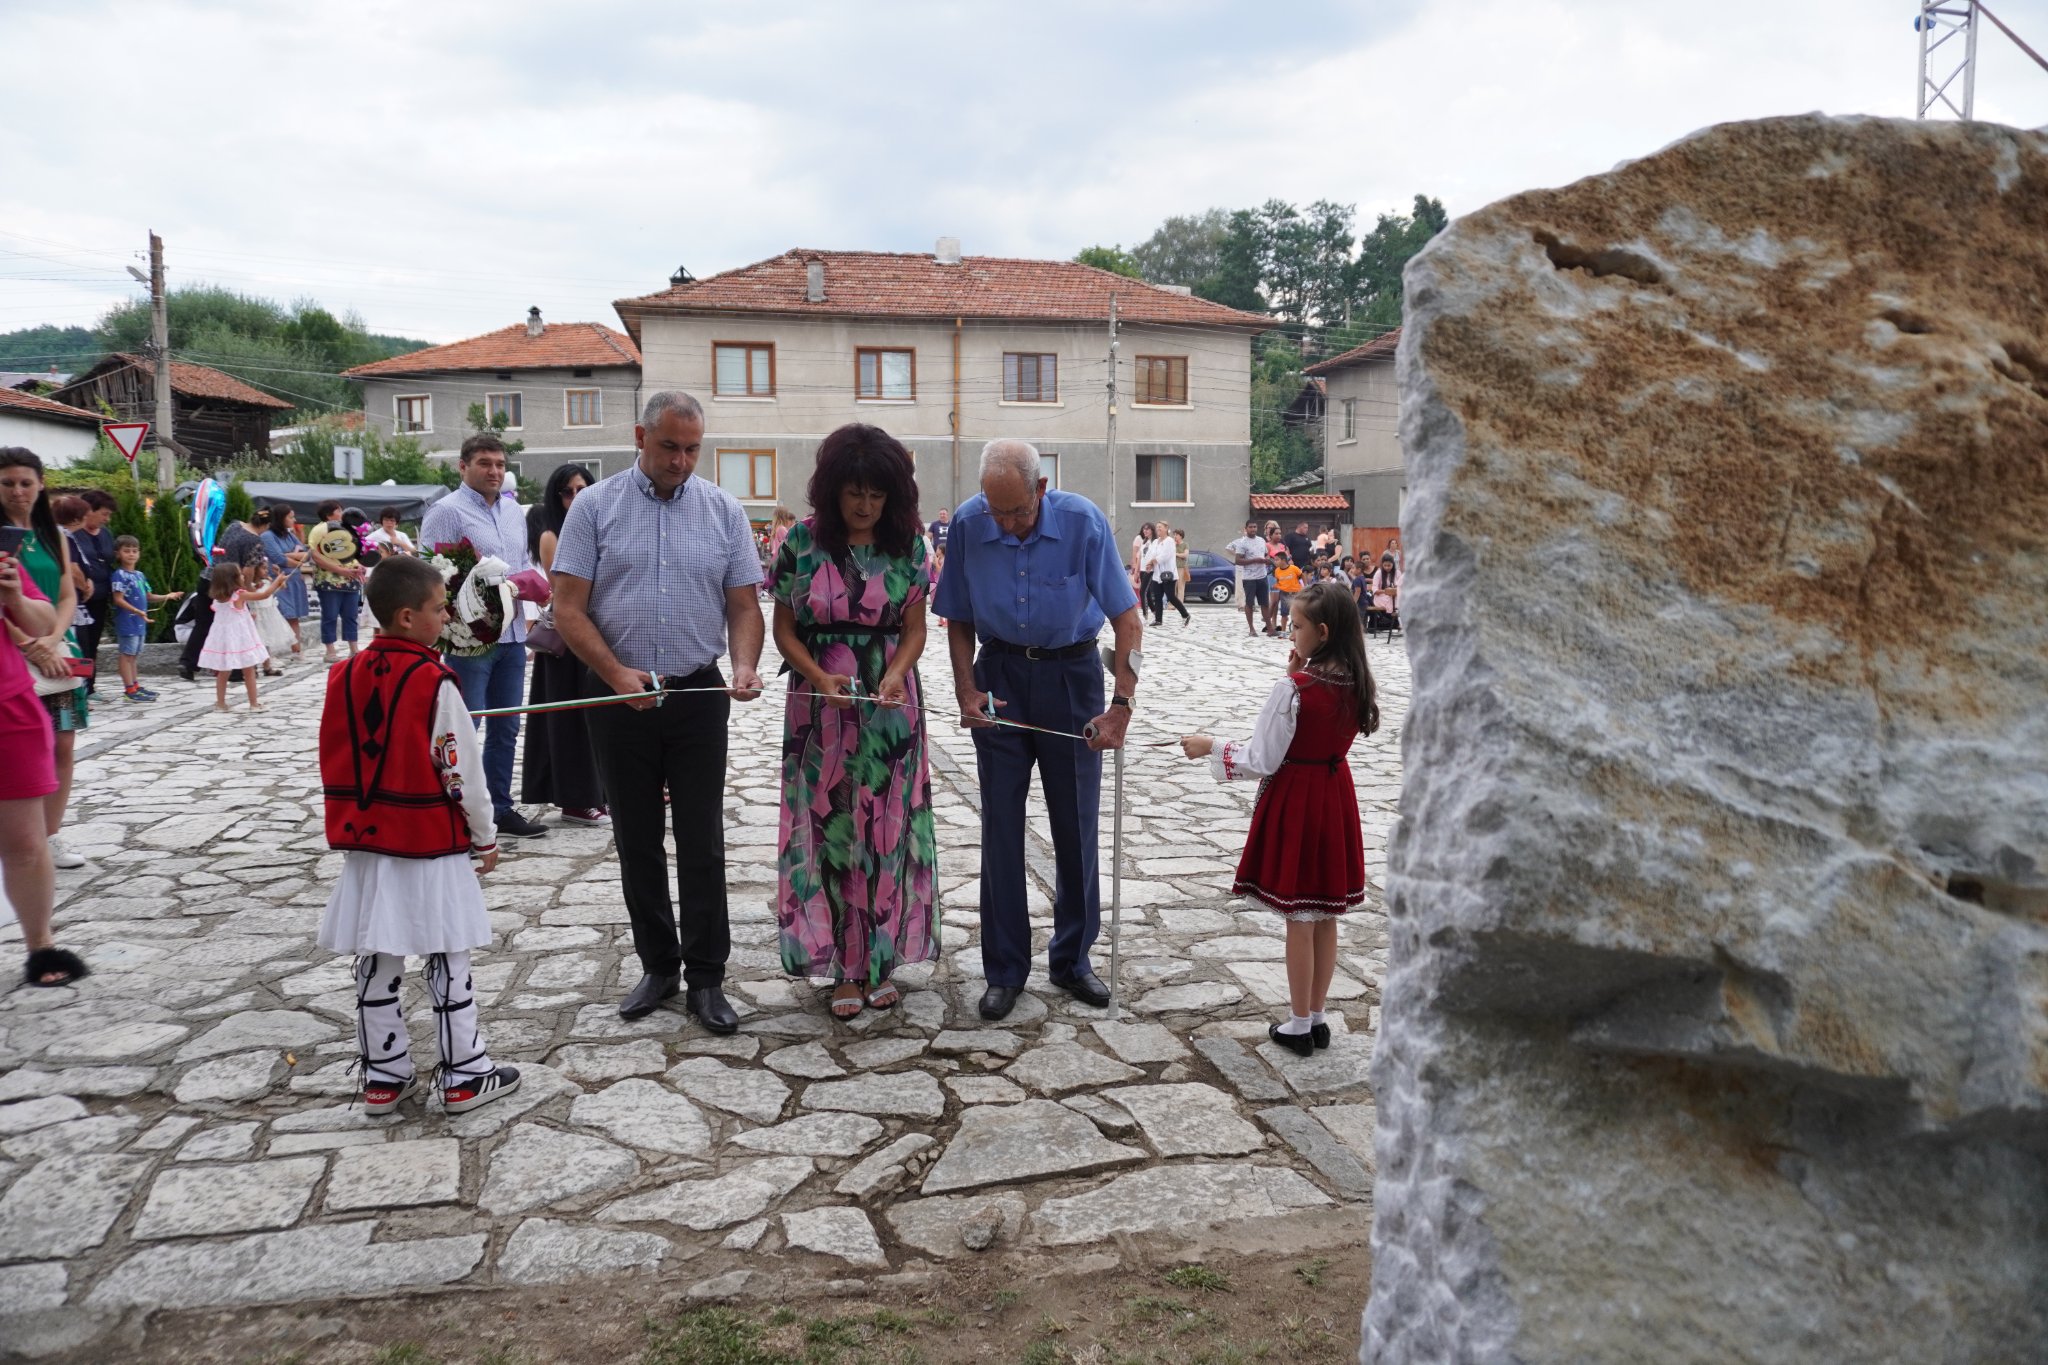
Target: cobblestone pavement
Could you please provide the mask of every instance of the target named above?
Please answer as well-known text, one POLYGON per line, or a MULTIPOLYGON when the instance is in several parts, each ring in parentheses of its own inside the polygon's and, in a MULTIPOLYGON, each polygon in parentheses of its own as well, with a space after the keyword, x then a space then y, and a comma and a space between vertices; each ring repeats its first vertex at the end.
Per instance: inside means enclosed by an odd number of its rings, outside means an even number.
MULTIPOLYGON (((1387 934, 1377 899, 1342 923, 1332 1048, 1304 1061, 1277 1051, 1263 1033, 1286 997, 1280 922, 1227 897, 1255 788, 1218 785, 1175 750, 1131 750, 1127 768, 1120 999, 1109 1011, 1085 1008, 1043 983, 1052 852, 1035 795, 1031 852, 1038 977, 1001 1027, 978 1019, 978 799, 968 734, 936 720, 933 762, 942 869, 942 960, 900 970, 901 1007, 834 1022, 823 987, 781 974, 772 921, 780 700, 735 707, 726 803, 733 955, 726 984, 743 1028, 719 1039, 675 1009, 627 1023, 615 1003, 637 975, 607 831, 562 827, 509 851, 486 885, 495 936, 473 972, 491 1053, 524 1069, 520 1092, 472 1114, 446 1117, 431 1098, 376 1120, 351 1107, 352 1003, 347 964, 312 939, 339 857, 324 847, 313 747, 324 672, 304 664, 267 688, 264 714, 211 715, 211 689, 168 682, 154 707, 103 701, 83 742, 68 838, 92 863, 59 876, 58 936, 96 968, 78 989, 12 989, 0 1003, 0 1345, 46 1350, 84 1341, 130 1310, 321 1300, 466 1284, 533 1284, 637 1269, 728 1290, 762 1269, 877 1279, 976 1254, 1027 1258, 1151 1231, 1371 1202, 1373 1112, 1364 1079, 1387 934)), ((1283 641, 1247 638, 1241 613, 1210 607, 1149 634, 1135 738, 1244 731, 1286 653, 1283 641)), ((1399 642, 1371 644, 1386 726, 1353 752, 1371 878, 1378 882, 1397 795, 1408 664, 1399 642)), ((1108 978, 1109 771, 1102 823, 1104 933, 1094 964, 1108 978)), ((408 978, 415 1057, 432 1056, 431 1014, 408 978)), ((950 701, 943 649, 932 649, 923 675, 950 701)))

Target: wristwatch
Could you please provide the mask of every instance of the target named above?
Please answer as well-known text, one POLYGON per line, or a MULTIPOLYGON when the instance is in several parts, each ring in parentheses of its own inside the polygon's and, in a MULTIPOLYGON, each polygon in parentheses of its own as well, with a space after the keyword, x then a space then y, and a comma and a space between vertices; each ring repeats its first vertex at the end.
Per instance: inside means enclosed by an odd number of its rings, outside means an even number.
POLYGON ((1110 706, 1121 706, 1128 710, 1133 708, 1133 698, 1129 696, 1120 694, 1113 694, 1110 702, 1110 706))

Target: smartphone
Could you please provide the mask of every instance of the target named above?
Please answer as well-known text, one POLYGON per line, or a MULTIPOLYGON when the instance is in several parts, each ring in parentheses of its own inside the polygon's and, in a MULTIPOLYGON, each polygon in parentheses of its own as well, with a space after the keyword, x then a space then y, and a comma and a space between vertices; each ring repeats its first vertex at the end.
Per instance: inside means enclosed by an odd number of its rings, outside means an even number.
POLYGON ((0 527, 0 555, 18 558, 31 533, 30 529, 10 525, 0 527))

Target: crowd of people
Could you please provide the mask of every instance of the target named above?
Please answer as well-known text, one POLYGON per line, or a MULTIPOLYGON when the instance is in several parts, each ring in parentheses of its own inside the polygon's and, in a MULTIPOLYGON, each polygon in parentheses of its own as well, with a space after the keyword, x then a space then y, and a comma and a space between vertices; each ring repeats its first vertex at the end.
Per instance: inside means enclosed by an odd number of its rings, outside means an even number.
POLYGON ((1353 605, 1367 634, 1399 629, 1399 597, 1405 578, 1398 538, 1389 538, 1376 562, 1343 553, 1334 527, 1327 525, 1313 538, 1305 521, 1284 535, 1279 521, 1246 521, 1243 535, 1224 548, 1239 574, 1240 597, 1249 635, 1286 636, 1294 604, 1304 589, 1319 583, 1332 583, 1353 605))
MULTIPOLYGON (((354 957, 365 1105, 386 1114, 419 1087, 398 1004, 406 957, 423 957, 440 1035, 438 1087, 450 1112, 489 1102, 519 1085, 517 1068, 492 1061, 466 983, 469 953, 491 937, 477 878, 495 868, 499 839, 547 834, 519 805, 556 804, 566 822, 611 826, 641 978, 618 1004, 629 1020, 682 993, 685 1012, 719 1034, 739 1027, 722 987, 731 944, 726 895, 724 782, 732 707, 762 696, 761 646, 771 628, 788 678, 783 708, 777 905, 779 956, 787 974, 832 981, 830 1012, 843 1020, 898 1004, 897 969, 937 956, 937 846, 927 745, 933 714, 972 731, 981 799, 982 1017, 1006 1018, 1034 966, 1025 859, 1025 802, 1035 772, 1045 794, 1056 869, 1047 979, 1087 1005, 1110 1000, 1089 958, 1099 933, 1098 824, 1103 752, 1123 746, 1140 678, 1142 611, 1185 610, 1186 534, 1148 524, 1126 557, 1095 503, 1049 487, 1036 449, 1021 440, 991 441, 981 456, 979 493, 925 522, 909 450, 880 427, 851 423, 820 444, 802 519, 782 509, 763 538, 732 495, 694 474, 704 441, 704 410, 686 393, 653 394, 635 430, 636 463, 604 480, 564 465, 526 513, 508 488, 505 446, 487 432, 463 443, 459 487, 428 509, 415 544, 390 508, 376 522, 329 502, 303 536, 281 503, 220 535, 186 668, 213 671, 220 706, 237 671, 255 708, 259 674, 306 650, 310 574, 328 663, 319 752, 329 843, 345 854, 318 942, 354 957), (522 587, 488 639, 458 633, 444 552, 459 543, 522 587), (932 712, 919 670, 933 622, 942 629, 956 706, 932 712), (529 727, 517 802, 512 773, 522 719, 529 727)), ((1323 1015, 1338 917, 1365 898, 1360 832, 1345 752, 1378 721, 1349 560, 1335 560, 1333 538, 1268 541, 1251 525, 1232 549, 1249 585, 1273 568, 1293 652, 1247 739, 1181 741, 1222 779, 1262 783, 1234 892, 1287 917, 1291 1013, 1272 1036, 1303 1055, 1330 1041, 1323 1015)), ((176 597, 139 580, 130 544, 107 545, 107 591, 97 589, 98 542, 61 534, 33 454, 0 450, 0 509, 21 533, 0 546, 0 600, 16 645, 0 667, 0 847, 35 986, 76 981, 88 968, 50 938, 52 870, 74 735, 90 718, 83 688, 57 686, 78 651, 70 623, 82 604, 107 599, 122 645, 176 597)), ((98 510, 88 503, 74 536, 92 537, 98 510)), ((1398 548, 1389 546, 1388 585, 1398 592, 1398 548)))

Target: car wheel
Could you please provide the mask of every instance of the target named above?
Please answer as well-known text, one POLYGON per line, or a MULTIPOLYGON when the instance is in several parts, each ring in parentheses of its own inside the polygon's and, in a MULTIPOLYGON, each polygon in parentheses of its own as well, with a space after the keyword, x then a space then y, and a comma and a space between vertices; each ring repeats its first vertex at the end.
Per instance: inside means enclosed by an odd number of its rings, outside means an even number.
POLYGON ((1232 585, 1228 581, 1218 580, 1211 584, 1207 593, 1208 600, 1214 604, 1226 604, 1232 599, 1233 591, 1232 585))

